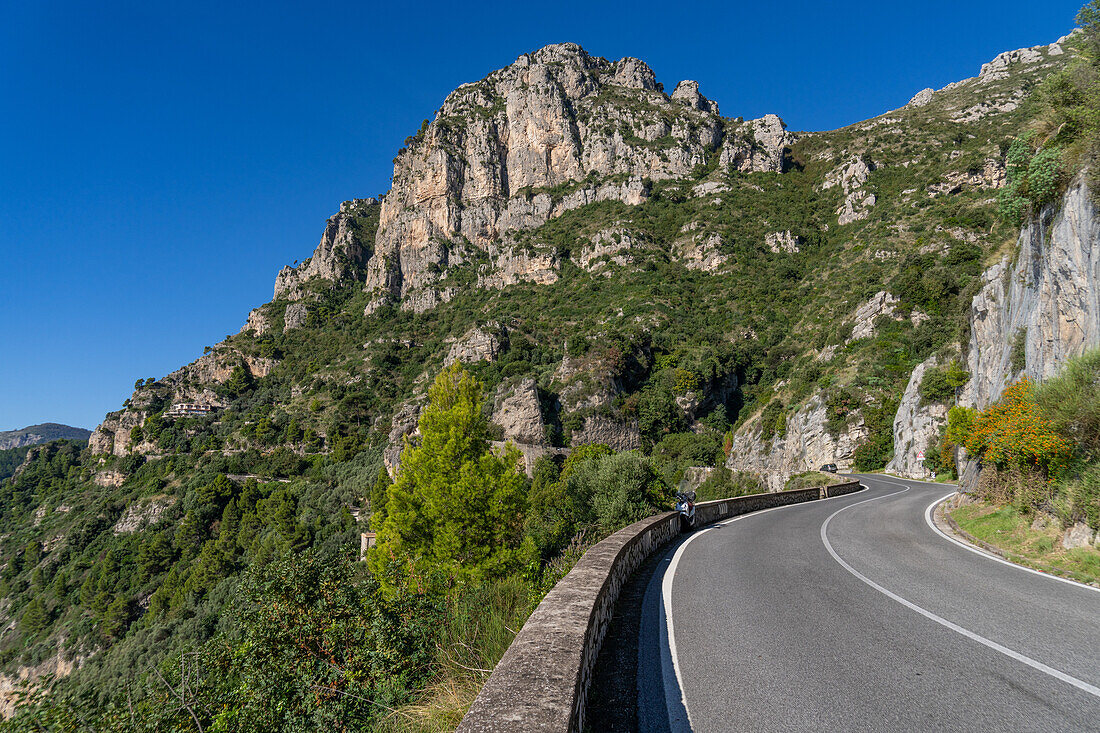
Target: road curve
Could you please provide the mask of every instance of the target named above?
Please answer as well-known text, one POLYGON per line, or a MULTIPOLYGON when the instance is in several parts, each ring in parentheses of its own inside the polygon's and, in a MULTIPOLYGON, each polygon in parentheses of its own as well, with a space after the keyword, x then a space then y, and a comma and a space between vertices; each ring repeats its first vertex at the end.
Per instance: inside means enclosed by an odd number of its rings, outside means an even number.
POLYGON ((647 588, 639 639, 638 714, 641 730, 749 731, 1054 730, 1100 731, 1100 592, 1033 573, 971 551, 939 535, 926 520, 926 509, 952 487, 879 476, 859 476, 867 490, 848 496, 746 515, 688 535, 667 552, 647 588))

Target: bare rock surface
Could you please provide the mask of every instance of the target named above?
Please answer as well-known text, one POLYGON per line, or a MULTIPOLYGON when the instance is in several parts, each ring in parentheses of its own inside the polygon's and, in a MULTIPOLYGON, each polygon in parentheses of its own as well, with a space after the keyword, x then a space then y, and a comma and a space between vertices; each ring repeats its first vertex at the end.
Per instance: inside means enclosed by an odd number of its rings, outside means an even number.
POLYGON ((879 291, 855 311, 852 318, 854 324, 851 334, 846 343, 850 343, 858 339, 872 337, 875 333, 875 320, 881 316, 894 316, 898 299, 890 293, 885 291, 879 291))
POLYGON ((796 236, 789 230, 778 232, 772 232, 765 235, 765 244, 772 253, 785 253, 792 254, 800 252, 801 238, 796 236))
POLYGON ((885 468, 887 472, 914 479, 924 479, 929 477, 929 472, 923 464, 938 439, 940 430, 946 422, 948 406, 941 402, 922 404, 919 387, 928 369, 935 367, 937 362, 934 355, 914 368, 901 399, 893 424, 894 456, 885 468))
POLYGON ((388 444, 383 453, 383 462, 391 478, 395 478, 400 467, 400 457, 407 439, 414 441, 419 435, 418 420, 422 405, 421 401, 412 400, 401 405, 392 418, 391 429, 388 435, 388 444))
POLYGON ((178 498, 174 496, 161 496, 138 501, 130 505, 114 526, 112 531, 116 535, 133 533, 157 522, 163 514, 176 504, 178 498))
POLYGON ((1054 375, 1067 359, 1100 344, 1100 222, 1083 176, 1077 178, 1057 206, 1050 206, 1022 230, 1015 250, 983 273, 983 287, 973 299, 971 309, 971 335, 967 368, 972 377, 961 393, 960 403, 982 409, 998 398, 1003 390, 1022 373, 1038 382, 1054 375), (1018 371, 1013 366, 1013 348, 1018 342, 1022 345, 1023 369, 1018 371))
POLYGON ((332 281, 339 281, 352 276, 367 263, 373 251, 373 242, 357 228, 357 219, 366 215, 366 209, 378 205, 378 199, 368 198, 342 202, 338 213, 329 218, 320 241, 312 256, 295 267, 287 266, 282 269, 276 279, 273 297, 297 300, 302 297, 301 286, 309 280, 316 278, 332 281))
POLYGON ((486 361, 491 362, 497 359, 501 351, 504 334, 499 324, 492 323, 469 330, 461 339, 453 343, 444 361, 445 367, 457 362, 462 363, 473 363, 479 361, 486 361))
POLYGON ((500 287, 521 281, 552 282, 557 278, 554 259, 541 252, 518 257, 508 235, 538 226, 568 210, 603 200, 618 200, 632 206, 647 199, 645 180, 685 177, 717 151, 721 165, 747 171, 781 170, 786 149, 794 139, 777 116, 730 124, 719 117, 717 105, 700 94, 696 82, 682 82, 671 96, 664 93, 648 66, 633 57, 614 62, 591 56, 574 43, 555 44, 519 57, 516 62, 478 82, 462 85, 447 97, 436 116, 396 158, 392 188, 383 201, 374 252, 367 266, 365 287, 373 298, 365 310, 369 314, 388 301, 419 312, 446 300, 447 274, 469 262, 477 250, 489 254, 493 265, 477 274, 479 287, 500 287))
POLYGON ((542 418, 537 387, 534 379, 529 378, 513 382, 505 382, 499 386, 493 398, 492 421, 503 429, 504 437, 517 443, 540 445, 546 443, 546 430, 542 418))
POLYGON ((299 302, 295 302, 288 305, 284 314, 284 330, 290 330, 300 328, 306 324, 308 317, 308 307, 299 302))
POLYGON ((850 471, 855 449, 866 439, 867 429, 858 413, 850 419, 848 425, 835 437, 827 431, 827 408, 821 393, 817 393, 803 406, 787 417, 784 435, 776 434, 770 441, 763 439, 759 416, 752 418, 741 426, 734 434, 733 445, 725 465, 732 470, 747 471, 764 477, 770 491, 780 491, 791 475, 810 470, 817 470, 825 463, 836 463, 840 471, 850 471))

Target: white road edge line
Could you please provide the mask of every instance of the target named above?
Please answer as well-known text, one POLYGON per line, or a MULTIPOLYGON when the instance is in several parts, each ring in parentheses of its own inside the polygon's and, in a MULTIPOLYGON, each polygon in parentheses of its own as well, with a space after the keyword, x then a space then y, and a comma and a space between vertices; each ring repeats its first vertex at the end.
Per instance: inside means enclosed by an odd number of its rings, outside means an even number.
MULTIPOLYGON (((682 674, 677 655, 672 609, 672 589, 674 577, 679 562, 688 545, 697 538, 714 529, 726 526, 739 520, 786 508, 815 504, 819 502, 842 498, 867 491, 868 487, 861 483, 861 489, 857 492, 805 502, 795 503, 747 513, 730 519, 714 523, 695 532, 678 547, 662 579, 662 602, 666 623, 667 642, 680 698, 680 703, 688 716, 688 731, 692 730, 691 714, 686 702, 682 674)), ((682 721, 673 718, 673 706, 666 705, 669 715, 670 729, 675 733, 685 730, 682 721)), ((666 695, 671 686, 666 678, 665 683, 666 695)))
MULTIPOLYGON (((1024 566, 997 556, 981 548, 950 536, 941 530, 935 523, 932 514, 936 506, 957 493, 957 489, 932 502, 925 511, 925 521, 932 530, 943 538, 963 548, 981 556, 1008 566, 1049 579, 1072 585, 1100 593, 1100 588, 1024 566)), ((898 486, 907 486, 909 485, 875 477, 878 481, 898 486)), ((928 482, 916 482, 929 486, 928 482)))
POLYGON ((1053 668, 984 637, 939 616, 896 594, 861 574, 839 556, 829 541, 827 535, 827 528, 832 519, 843 511, 867 502, 885 498, 909 491, 910 487, 906 486, 903 490, 853 503, 840 509, 829 516, 822 525, 820 532, 822 542, 833 559, 851 574, 866 584, 884 595, 927 618, 941 625, 989 648, 1081 690, 1096 697, 1100 697, 1100 688, 1053 668))
POLYGON ((1100 588, 1092 586, 1070 579, 1047 573, 1015 563, 995 555, 980 548, 950 536, 935 525, 932 514, 938 505, 952 496, 956 492, 952 492, 932 502, 927 508, 925 512, 926 523, 939 535, 945 539, 963 548, 988 559, 1038 576, 1068 584, 1096 592, 1100 592, 1100 588))

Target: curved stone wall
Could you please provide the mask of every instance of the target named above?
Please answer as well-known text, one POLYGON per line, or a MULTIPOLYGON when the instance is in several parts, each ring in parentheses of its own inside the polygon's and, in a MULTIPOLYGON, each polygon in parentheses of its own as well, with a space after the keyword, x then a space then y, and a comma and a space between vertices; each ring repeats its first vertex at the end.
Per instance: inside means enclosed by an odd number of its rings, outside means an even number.
MULTIPOLYGON (((650 555, 681 533, 679 518, 676 512, 667 512, 634 523, 592 547, 542 601, 506 651, 457 730, 466 733, 485 733, 541 731, 567 733, 583 730, 585 704, 592 672, 621 588, 637 567, 650 555)), ((696 508, 699 524, 707 524, 749 512, 850 493, 859 489, 858 481, 826 487, 760 494, 701 503, 696 508)))

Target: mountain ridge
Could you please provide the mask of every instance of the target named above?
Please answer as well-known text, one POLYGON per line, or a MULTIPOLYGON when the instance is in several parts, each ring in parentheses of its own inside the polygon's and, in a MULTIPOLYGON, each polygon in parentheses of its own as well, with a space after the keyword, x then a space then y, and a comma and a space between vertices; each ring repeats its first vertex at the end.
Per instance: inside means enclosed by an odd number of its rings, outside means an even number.
POLYGON ((93 431, 57 423, 42 423, 14 430, 0 431, 0 450, 4 450, 35 445, 60 439, 87 441, 91 435, 93 431))

